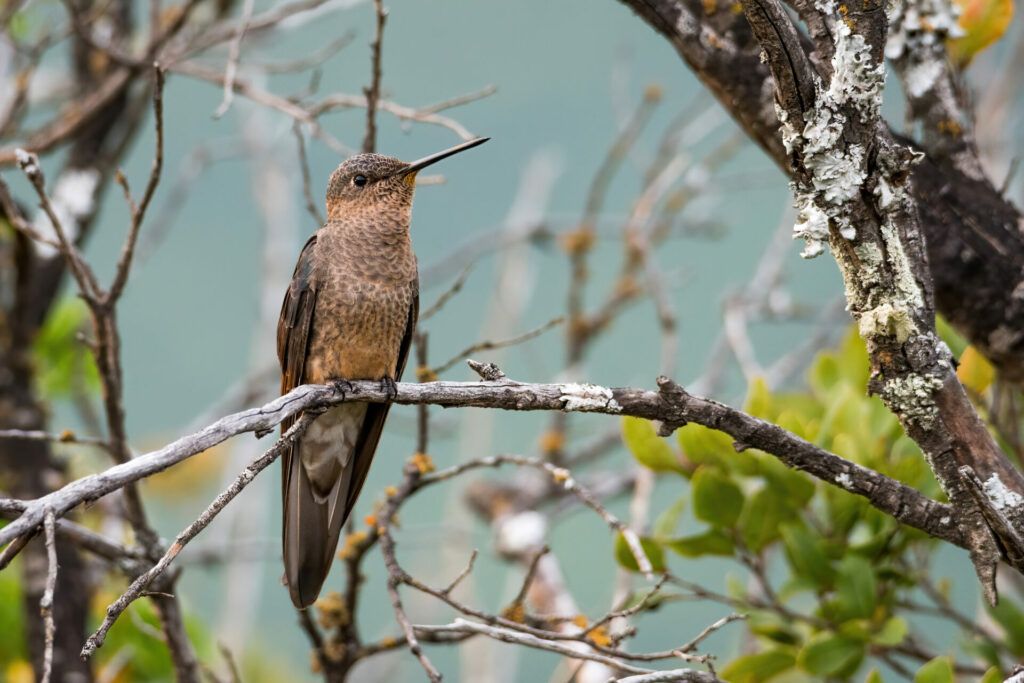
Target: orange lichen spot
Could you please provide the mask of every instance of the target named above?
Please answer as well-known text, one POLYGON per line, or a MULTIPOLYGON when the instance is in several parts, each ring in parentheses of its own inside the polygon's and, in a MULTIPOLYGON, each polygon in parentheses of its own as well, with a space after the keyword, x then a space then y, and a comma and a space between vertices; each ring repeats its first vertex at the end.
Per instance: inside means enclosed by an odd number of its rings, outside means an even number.
POLYGON ((390 637, 384 637, 380 642, 381 646, 386 649, 392 648, 397 646, 398 642, 396 638, 390 637))
POLYGON ((65 429, 60 433, 59 440, 62 442, 69 442, 75 440, 75 435, 73 431, 69 429, 65 429))
POLYGON ((555 430, 548 430, 541 435, 539 442, 541 452, 545 454, 550 454, 559 452, 564 448, 565 438, 563 433, 555 430))
POLYGON ((502 609, 501 615, 503 618, 516 623, 525 623, 525 608, 521 602, 514 602, 502 609))
POLYGON ((377 519, 376 515, 371 514, 364 517, 364 523, 369 527, 375 527, 377 524, 377 519))
POLYGON ((357 547, 363 543, 367 537, 367 533, 363 531, 356 531, 346 536, 344 545, 336 554, 337 558, 344 561, 352 557, 357 547))
POLYGON ((721 48, 722 43, 716 32, 709 31, 707 34, 707 44, 711 47, 717 49, 721 48))
POLYGON ((942 120, 937 122, 936 126, 939 132, 959 137, 962 133, 962 128, 958 121, 950 119, 942 120))
POLYGON ((387 498, 391 498, 397 495, 398 491, 397 487, 393 486, 388 486, 385 490, 385 494, 387 498))
POLYGON ((730 12, 735 15, 743 14, 743 9, 740 3, 737 2, 732 4, 730 8, 730 12))
POLYGON ((585 629, 587 627, 588 621, 586 617, 582 614, 578 614, 573 618, 571 623, 581 629, 585 629))
POLYGON ((317 620, 321 627, 328 630, 343 626, 349 623, 349 613, 343 597, 338 591, 330 591, 327 595, 322 597, 314 603, 318 614, 317 620))
POLYGON ((920 20, 921 27, 926 31, 932 33, 936 32, 934 27, 927 18, 922 17, 920 20))
POLYGON ((589 634, 589 638, 598 646, 607 647, 611 645, 611 639, 604 625, 596 628, 589 634))
POLYGON ((571 475, 570 471, 567 469, 559 467, 552 472, 552 477, 556 484, 563 484, 568 481, 571 475))
POLYGON ((849 8, 844 4, 839 7, 839 11, 842 16, 845 17, 847 16, 849 12, 849 8))
POLYGON ((625 299, 632 299, 641 294, 642 288, 633 275, 624 275, 617 280, 615 287, 615 293, 618 298, 625 299))
POLYGON ((561 244, 564 250, 571 255, 580 255, 590 250, 593 246, 596 239, 595 231, 591 226, 585 225, 581 225, 575 230, 565 233, 561 239, 561 244))
POLYGON ((702 0, 702 5, 703 11, 706 15, 710 15, 714 14, 717 10, 717 0, 702 0))
MULTIPOLYGON (((664 92, 663 86, 659 83, 655 82, 651 82, 646 85, 643 92, 645 99, 651 102, 658 102, 663 98, 664 92)), ((713 2, 713 0, 705 0, 705 2, 713 2)))
POLYGON ((855 31, 855 25, 852 19, 848 18, 844 18, 843 20, 845 24, 849 27, 851 31, 855 31))
POLYGON ((333 639, 325 643, 323 647, 324 654, 329 661, 334 662, 339 662, 344 658, 346 647, 346 643, 333 639))
POLYGON ((410 462, 416 467, 420 474, 426 474, 435 470, 435 467, 429 455, 425 453, 417 453, 412 456, 410 462))
POLYGON ((418 382, 432 382, 438 380, 438 376, 434 369, 428 366, 421 365, 417 367, 415 372, 418 382))

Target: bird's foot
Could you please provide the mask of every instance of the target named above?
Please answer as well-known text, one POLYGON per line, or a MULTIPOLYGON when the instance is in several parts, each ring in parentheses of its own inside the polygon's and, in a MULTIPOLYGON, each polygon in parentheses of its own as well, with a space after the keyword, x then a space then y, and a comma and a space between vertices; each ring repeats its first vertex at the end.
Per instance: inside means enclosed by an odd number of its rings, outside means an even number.
POLYGON ((336 391, 344 398, 349 395, 357 393, 357 391, 353 384, 348 379, 334 379, 329 382, 336 391))
POLYGON ((394 400, 397 396, 397 386, 395 380, 389 376, 385 376, 379 379, 381 391, 385 392, 386 395, 389 400, 394 400))

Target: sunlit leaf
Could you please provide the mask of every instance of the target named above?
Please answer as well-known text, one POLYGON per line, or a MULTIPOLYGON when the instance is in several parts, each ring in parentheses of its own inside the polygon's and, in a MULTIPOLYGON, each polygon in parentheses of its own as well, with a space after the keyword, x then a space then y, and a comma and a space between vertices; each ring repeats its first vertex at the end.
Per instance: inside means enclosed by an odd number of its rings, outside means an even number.
POLYGON ((914 683, 954 683, 954 676, 949 657, 942 656, 931 660, 919 669, 914 679, 914 683))
POLYGON ((995 369, 974 345, 968 347, 960 357, 960 364, 957 370, 957 376, 963 385, 981 395, 991 384, 995 375, 995 369))
POLYGON ((721 531, 713 529, 703 533, 670 540, 665 544, 672 550, 685 557, 699 557, 708 555, 723 556, 731 556, 736 551, 733 541, 721 531))
POLYGON ((976 55, 1000 39, 1009 25, 1012 18, 1014 9, 1012 0, 953 0, 962 11, 958 22, 965 35, 949 40, 947 44, 949 54, 958 67, 965 69, 976 55))
POLYGON ((671 505, 659 514, 654 523, 652 530, 652 536, 659 542, 663 542, 675 535, 677 526, 679 520, 685 512, 687 501, 685 497, 681 496, 671 505))
POLYGON ((739 657, 731 661, 721 672, 721 677, 731 683, 758 683, 790 669, 795 665, 795 658, 790 652, 783 650, 770 650, 768 651, 739 657))
POLYGON ((627 416, 623 418, 622 425, 623 438, 627 447, 638 462, 646 467, 658 472, 669 471, 683 472, 683 469, 676 455, 664 438, 658 436, 651 422, 644 419, 627 416))
MULTIPOLYGON (((640 571, 637 559, 625 538, 622 534, 617 534, 614 551, 616 560, 623 568, 636 572, 640 571)), ((664 571, 665 567, 663 553, 660 546, 652 539, 640 536, 641 547, 651 565, 653 571, 658 572, 664 571)))
POLYGON ((903 641, 907 634, 909 629, 907 622, 903 619, 899 617, 890 617, 883 625, 881 629, 873 636, 872 641, 877 644, 888 647, 893 647, 899 645, 903 641))

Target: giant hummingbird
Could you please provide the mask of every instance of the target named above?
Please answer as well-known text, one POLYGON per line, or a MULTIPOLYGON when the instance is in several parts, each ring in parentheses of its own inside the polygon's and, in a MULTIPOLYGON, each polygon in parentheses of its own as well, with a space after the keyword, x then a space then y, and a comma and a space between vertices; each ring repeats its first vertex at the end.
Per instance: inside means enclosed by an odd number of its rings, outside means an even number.
MULTIPOLYGON (((379 380, 392 397, 405 365, 418 316, 419 291, 417 261, 411 246, 409 231, 416 174, 431 164, 487 141, 479 138, 411 163, 373 153, 358 154, 343 162, 331 175, 326 194, 327 222, 304 245, 283 302, 277 330, 277 349, 282 372, 281 394, 307 383, 332 383, 344 392, 350 380, 379 380)), ((353 508, 377 447, 390 403, 345 402, 326 411, 287 449, 283 458, 283 534, 284 578, 294 605, 301 610, 311 605, 317 598, 331 566, 342 528, 353 508)), ((284 433, 294 421, 293 417, 281 424, 284 433)))

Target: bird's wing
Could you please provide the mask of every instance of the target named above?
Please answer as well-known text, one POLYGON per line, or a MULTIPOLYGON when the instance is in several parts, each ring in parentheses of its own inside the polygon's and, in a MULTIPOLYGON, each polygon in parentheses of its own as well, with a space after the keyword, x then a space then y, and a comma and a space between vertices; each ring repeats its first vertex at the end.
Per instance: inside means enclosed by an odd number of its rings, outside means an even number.
MULTIPOLYGON (((282 373, 281 391, 282 395, 304 383, 305 363, 308 353, 311 329, 316 299, 316 291, 313 281, 313 256, 318 238, 314 234, 306 243, 302 250, 294 271, 292 279, 284 298, 277 328, 277 350, 282 373)), ((295 422, 295 416, 282 421, 282 434, 295 422)))
MULTIPOLYGON (((342 524, 350 513, 363 485, 380 438, 391 403, 371 403, 367 405, 366 415, 351 459, 343 474, 343 490, 347 491, 345 498, 344 513, 341 517, 342 524)), ((419 302, 418 292, 416 292, 411 302, 407 324, 401 343, 393 375, 395 382, 400 380, 406 364, 412 339, 418 318, 419 302)))

